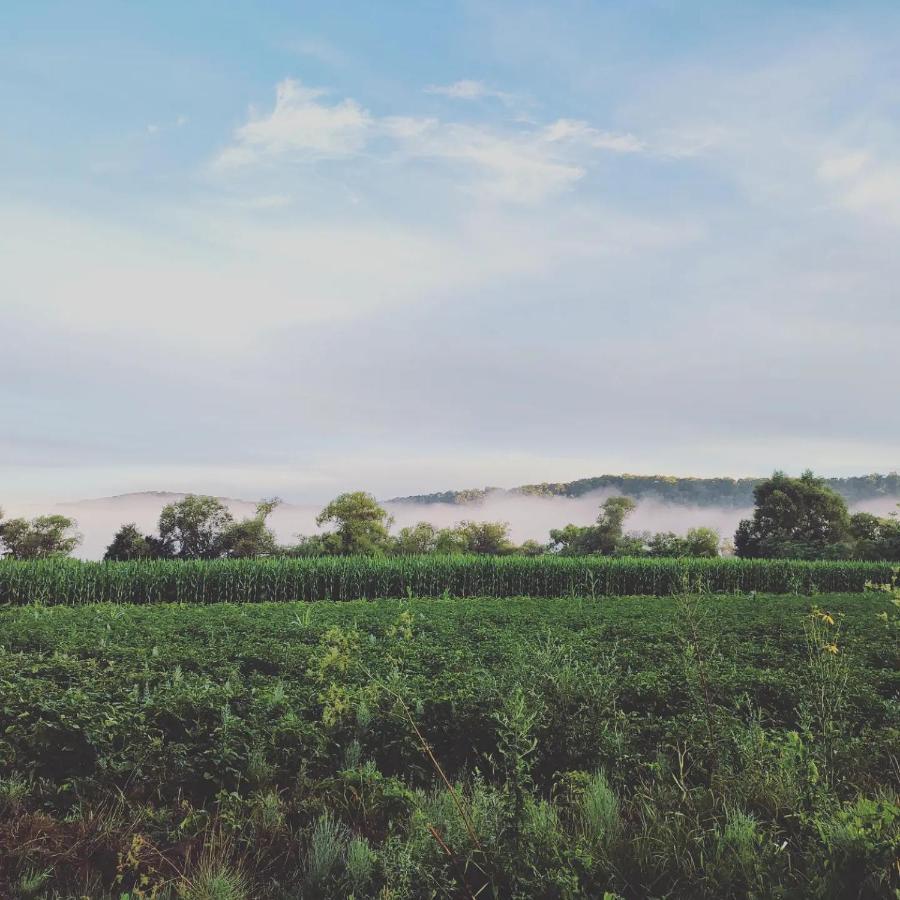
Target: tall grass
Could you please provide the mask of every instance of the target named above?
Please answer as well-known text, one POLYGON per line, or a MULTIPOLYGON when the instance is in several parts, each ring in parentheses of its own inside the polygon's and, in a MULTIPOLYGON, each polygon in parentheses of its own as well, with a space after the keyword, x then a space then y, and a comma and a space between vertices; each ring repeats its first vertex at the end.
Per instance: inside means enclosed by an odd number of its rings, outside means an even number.
POLYGON ((889 586, 898 571, 891 564, 862 562, 718 559, 642 559, 595 557, 508 557, 427 555, 404 557, 340 557, 194 561, 143 561, 104 563, 61 559, 34 561, 0 561, 0 604, 44 603, 48 604, 188 602, 192 603, 370 599, 390 597, 464 597, 663 595, 702 591, 787 593, 862 592, 868 583, 889 586))

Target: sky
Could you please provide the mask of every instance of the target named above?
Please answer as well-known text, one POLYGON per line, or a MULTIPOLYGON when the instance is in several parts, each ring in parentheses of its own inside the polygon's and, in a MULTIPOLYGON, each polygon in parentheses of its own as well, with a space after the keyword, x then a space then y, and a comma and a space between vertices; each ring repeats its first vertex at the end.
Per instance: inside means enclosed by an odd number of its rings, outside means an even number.
POLYGON ((343 490, 364 489, 385 497, 472 486, 565 480, 610 472, 741 476, 811 468, 830 476, 900 468, 900 252, 900 4, 876 2, 460 2, 57 2, 5 0, 0 18, 0 502, 57 501, 146 490, 192 491, 319 503, 343 490))

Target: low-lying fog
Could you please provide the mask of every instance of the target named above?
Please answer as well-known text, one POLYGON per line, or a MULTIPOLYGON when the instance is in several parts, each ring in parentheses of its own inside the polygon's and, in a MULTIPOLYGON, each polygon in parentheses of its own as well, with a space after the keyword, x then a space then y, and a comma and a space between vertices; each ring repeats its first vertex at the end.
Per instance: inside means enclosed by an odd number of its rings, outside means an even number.
MULTIPOLYGON (((464 519, 480 521, 504 521, 509 523, 512 538, 517 544, 529 538, 546 543, 551 528, 561 527, 568 523, 583 525, 594 522, 603 500, 617 492, 605 489, 577 498, 555 497, 532 497, 499 492, 480 503, 470 505, 393 503, 383 504, 395 518, 394 530, 425 520, 439 527, 450 526, 464 519)), ((183 494, 145 493, 51 505, 10 507, 5 510, 7 517, 60 513, 76 519, 83 541, 73 555, 87 559, 100 559, 119 526, 132 521, 144 532, 155 532, 160 511, 165 504, 183 498, 183 494)), ((732 536, 739 520, 752 514, 751 509, 673 505, 644 499, 626 522, 627 531, 669 531, 683 533, 692 527, 703 525, 717 529, 724 539, 732 536)), ((319 506, 284 503, 272 515, 269 521, 281 543, 293 543, 298 534, 312 534, 318 531, 315 521, 319 506)), ((877 498, 854 505, 852 511, 865 510, 884 516, 897 510, 897 498, 877 498)), ((237 520, 255 513, 255 502, 227 499, 226 503, 237 520)))

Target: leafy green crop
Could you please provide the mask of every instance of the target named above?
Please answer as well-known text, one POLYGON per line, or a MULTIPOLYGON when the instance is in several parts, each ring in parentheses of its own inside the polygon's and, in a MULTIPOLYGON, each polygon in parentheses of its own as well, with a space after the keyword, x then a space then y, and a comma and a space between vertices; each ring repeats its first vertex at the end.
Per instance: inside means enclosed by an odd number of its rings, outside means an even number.
POLYGON ((143 561, 99 563, 63 559, 0 562, 0 603, 19 604, 38 602, 49 604, 189 602, 193 603, 368 599, 390 597, 542 597, 640 595, 670 595, 686 592, 739 592, 798 593, 863 591, 867 582, 888 586, 895 577, 897 568, 885 563, 858 562, 719 559, 639 559, 596 557, 497 557, 427 555, 416 557, 340 557, 194 561, 143 561))
POLYGON ((529 598, 306 603, 25 606, 0 609, 0 896, 347 898, 516 897, 892 897, 900 882, 895 863, 900 840, 896 747, 900 737, 899 614, 890 593, 861 594, 570 598, 551 603, 529 598))

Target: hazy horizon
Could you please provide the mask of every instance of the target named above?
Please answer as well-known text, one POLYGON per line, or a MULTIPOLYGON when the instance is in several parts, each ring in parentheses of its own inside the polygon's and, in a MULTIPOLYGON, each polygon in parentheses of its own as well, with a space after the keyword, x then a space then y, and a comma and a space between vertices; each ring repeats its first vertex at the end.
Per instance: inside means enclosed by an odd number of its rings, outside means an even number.
MULTIPOLYGON (((590 491, 578 497, 549 497, 496 492, 477 502, 463 504, 443 503, 416 503, 379 500, 394 519, 393 531, 424 520, 438 527, 452 526, 463 520, 508 522, 512 541, 519 543, 531 539, 544 543, 549 539, 549 530, 569 523, 585 525, 595 520, 604 499, 620 492, 611 488, 590 491)), ((145 533, 155 533, 161 507, 184 496, 181 491, 150 491, 51 503, 9 504, 4 511, 8 517, 60 513, 75 519, 83 540, 72 555, 86 559, 99 559, 121 524, 133 522, 145 533)), ((705 526, 715 528, 724 540, 731 537, 740 519, 750 517, 753 508, 713 505, 672 504, 651 496, 638 501, 636 510, 627 518, 626 531, 669 531, 683 535, 690 527, 705 526)), ((300 533, 308 535, 321 532, 314 520, 323 504, 287 502, 279 506, 268 521, 280 544, 291 544, 300 533)), ((884 516, 897 511, 899 497, 878 497, 850 504, 851 511, 865 511, 884 516)), ((247 498, 221 497, 237 519, 254 515, 256 501, 247 498)))

